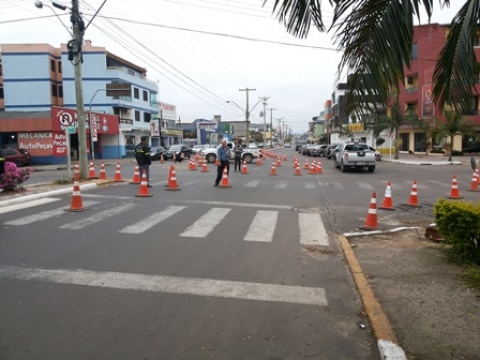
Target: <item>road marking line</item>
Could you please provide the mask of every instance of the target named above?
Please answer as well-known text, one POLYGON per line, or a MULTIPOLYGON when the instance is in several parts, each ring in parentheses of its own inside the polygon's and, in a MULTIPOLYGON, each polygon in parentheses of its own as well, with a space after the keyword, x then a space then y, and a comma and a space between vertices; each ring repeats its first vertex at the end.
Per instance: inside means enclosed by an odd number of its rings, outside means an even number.
POLYGON ((213 208, 203 215, 193 224, 186 229, 180 236, 186 237, 205 238, 225 217, 231 210, 227 208, 213 208))
POLYGON ((275 188, 279 189, 283 189, 287 187, 287 182, 278 182, 275 186, 275 188))
MULTIPOLYGON (((282 205, 263 204, 255 203, 246 203, 234 202, 214 201, 192 200, 184 200, 186 201, 178 200, 171 200, 177 203, 198 204, 213 205, 224 206, 228 206, 249 207, 262 208, 281 209, 292 210, 293 208, 292 206, 282 205)), ((164 201, 169 201, 168 199, 164 201)))
POLYGON ((8 205, 0 208, 0 214, 9 212, 19 210, 36 206, 41 205, 60 200, 59 198, 53 198, 45 197, 47 198, 42 198, 24 203, 12 205, 8 205))
POLYGON ((273 211, 259 210, 256 214, 254 219, 249 228, 243 240, 247 241, 251 241, 272 242, 273 237, 278 217, 278 211, 273 211))
POLYGON ((185 206, 169 206, 165 210, 153 214, 147 218, 140 221, 134 224, 128 226, 124 228, 119 231, 120 233, 133 234, 138 234, 142 233, 146 231, 155 225, 165 220, 174 215, 185 208, 185 206))
POLYGON ((329 241, 328 236, 324 227, 320 214, 310 213, 299 213, 300 240, 301 245, 318 245, 329 246, 329 241))
POLYGON ((98 222, 102 222, 108 218, 115 216, 121 213, 130 209, 136 205, 132 203, 126 203, 128 204, 121 205, 92 215, 83 219, 73 222, 65 224, 59 227, 63 229, 78 230, 98 222))
POLYGON ((358 181, 356 182, 358 186, 365 190, 371 191, 375 190, 374 189, 369 183, 361 181, 358 181))
POLYGON ((0 267, 0 277, 5 278, 29 281, 38 281, 88 286, 103 288, 108 288, 189 295, 263 301, 279 302, 320 306, 328 306, 325 290, 320 288, 254 283, 194 278, 185 278, 169 276, 136 274, 113 272, 97 272, 86 270, 57 270, 11 267, 0 267))
MULTIPOLYGON (((39 213, 23 217, 13 220, 3 223, 7 225, 12 225, 16 226, 25 225, 39 221, 42 221, 65 213, 65 207, 61 207, 53 210, 44 211, 39 213)), ((97 201, 87 201, 83 202, 84 206, 90 206, 94 205, 98 203, 97 201)))
POLYGON ((256 180, 252 180, 254 181, 251 181, 245 184, 244 187, 247 187, 252 188, 257 186, 260 182, 261 181, 256 180))
POLYGON ((312 183, 306 183, 304 187, 305 189, 309 189, 310 190, 315 189, 317 188, 316 184, 312 183))

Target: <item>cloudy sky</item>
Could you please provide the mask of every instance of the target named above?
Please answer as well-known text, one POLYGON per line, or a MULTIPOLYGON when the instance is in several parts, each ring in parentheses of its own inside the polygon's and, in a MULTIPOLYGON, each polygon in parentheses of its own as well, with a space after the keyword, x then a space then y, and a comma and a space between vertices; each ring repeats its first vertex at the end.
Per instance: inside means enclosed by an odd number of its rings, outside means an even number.
MULTIPOLYGON (((269 96, 267 111, 267 122, 284 121, 294 132, 302 133, 308 130, 308 122, 322 111, 325 101, 329 99, 337 79, 337 65, 341 56, 332 39, 332 34, 322 34, 313 28, 307 40, 299 40, 288 34, 271 14, 274 1, 270 0, 262 8, 263 0, 79 0, 79 7, 87 24, 95 12, 104 4, 87 29, 85 38, 115 54, 146 68, 148 78, 158 83, 160 101, 176 105, 177 115, 184 123, 199 118, 212 119, 214 115, 220 115, 224 121, 245 120, 246 92, 239 89, 256 89, 248 92, 252 123, 264 123, 260 115, 263 105, 257 103, 260 97, 269 96), (238 106, 226 103, 227 100, 235 102, 238 106)), ((33 0, 0 0, 0 43, 46 43, 57 46, 68 41, 70 36, 66 28, 70 26, 69 13, 56 10, 57 18, 50 7, 36 9, 33 0)), ((463 2, 455 0, 452 9, 440 9, 437 1, 433 22, 448 23, 463 2)), ((328 25, 332 18, 332 10, 327 0, 322 2, 324 19, 328 25)), ((58 2, 70 6, 72 1, 58 2)), ((346 80, 343 73, 339 80, 346 80)))

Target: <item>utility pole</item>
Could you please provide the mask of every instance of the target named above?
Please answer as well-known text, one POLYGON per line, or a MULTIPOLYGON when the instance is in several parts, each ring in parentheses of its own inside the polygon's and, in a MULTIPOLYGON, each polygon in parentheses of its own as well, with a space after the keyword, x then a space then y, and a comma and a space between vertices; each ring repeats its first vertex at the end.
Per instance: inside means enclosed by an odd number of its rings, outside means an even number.
POLYGON ((275 108, 270 108, 266 110, 270 110, 270 148, 273 148, 273 129, 272 124, 273 116, 272 118, 273 110, 278 110, 275 108))
POLYGON ((88 167, 87 156, 86 127, 85 113, 83 95, 82 77, 81 64, 83 59, 82 55, 83 33, 84 35, 85 26, 83 20, 80 15, 78 0, 72 0, 72 7, 71 20, 73 28, 73 39, 67 44, 69 60, 73 61, 74 69, 77 115, 78 135, 79 163, 81 179, 87 179, 87 171, 88 167))
POLYGON ((256 91, 256 89, 252 89, 247 88, 243 89, 239 89, 239 91, 245 91, 246 93, 246 106, 245 110, 246 124, 246 145, 248 148, 249 142, 249 132, 250 124, 249 119, 250 115, 249 102, 249 91, 256 91))
POLYGON ((263 101, 262 103, 264 107, 263 112, 264 125, 263 136, 264 147, 266 147, 266 109, 267 103, 266 101, 271 97, 266 97, 267 96, 263 97, 259 97, 259 99, 263 101))

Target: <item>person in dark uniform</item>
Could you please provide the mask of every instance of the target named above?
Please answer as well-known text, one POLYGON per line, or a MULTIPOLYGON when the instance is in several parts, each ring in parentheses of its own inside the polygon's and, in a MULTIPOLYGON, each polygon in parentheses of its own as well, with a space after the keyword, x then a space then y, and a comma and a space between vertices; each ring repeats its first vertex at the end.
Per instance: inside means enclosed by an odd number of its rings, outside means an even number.
POLYGON ((150 153, 150 148, 147 143, 148 137, 146 136, 141 136, 141 141, 135 148, 135 156, 138 166, 140 170, 140 174, 142 177, 145 172, 147 181, 148 187, 151 187, 149 179, 149 169, 151 164, 150 153))
POLYGON ((233 150, 234 154, 234 171, 237 171, 237 167, 239 172, 240 170, 241 172, 241 158, 243 150, 242 146, 241 146, 240 142, 237 142, 233 150))

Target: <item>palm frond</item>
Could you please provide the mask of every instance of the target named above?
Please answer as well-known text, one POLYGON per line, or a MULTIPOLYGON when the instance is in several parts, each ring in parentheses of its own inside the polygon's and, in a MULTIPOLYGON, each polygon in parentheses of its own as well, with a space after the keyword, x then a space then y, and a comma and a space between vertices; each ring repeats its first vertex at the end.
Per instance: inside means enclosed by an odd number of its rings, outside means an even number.
MULTIPOLYGON (((284 25, 288 32, 297 37, 302 38, 306 38, 313 23, 318 30, 322 32, 326 30, 322 17, 321 6, 321 0, 274 0, 273 15, 284 25)), ((264 4, 269 0, 265 0, 264 4)))
POLYGON ((474 49, 477 31, 477 22, 480 16, 480 1, 476 0, 467 0, 451 22, 451 28, 445 45, 440 55, 433 74, 433 97, 435 102, 439 104, 442 109, 445 105, 449 105, 460 110, 466 110, 468 109, 473 87, 475 86, 478 78, 479 68, 475 54, 474 49))

